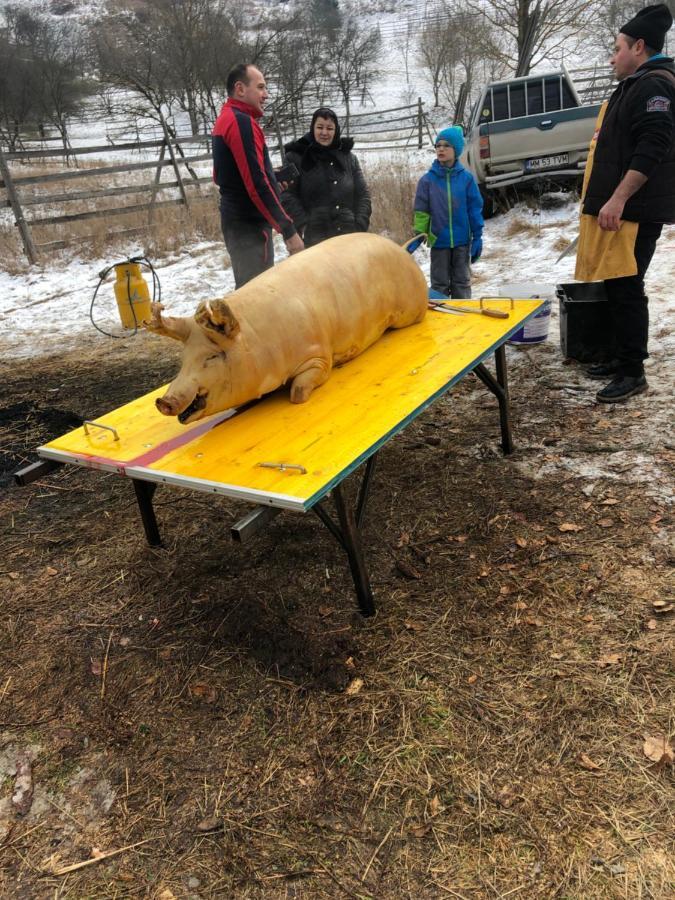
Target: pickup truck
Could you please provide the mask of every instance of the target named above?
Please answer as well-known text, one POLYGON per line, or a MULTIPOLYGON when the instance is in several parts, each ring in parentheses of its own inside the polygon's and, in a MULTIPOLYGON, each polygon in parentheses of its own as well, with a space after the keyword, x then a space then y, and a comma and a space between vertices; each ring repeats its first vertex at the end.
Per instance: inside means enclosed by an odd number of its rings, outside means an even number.
MULTIPOLYGON (((601 102, 582 103, 569 72, 563 66, 560 70, 490 83, 485 87, 472 111, 467 140, 466 162, 477 180, 488 207, 491 193, 507 186, 544 177, 554 180, 582 176, 601 102)), ((594 100, 601 94, 609 92, 610 79, 603 75, 601 90, 594 90, 594 100)))

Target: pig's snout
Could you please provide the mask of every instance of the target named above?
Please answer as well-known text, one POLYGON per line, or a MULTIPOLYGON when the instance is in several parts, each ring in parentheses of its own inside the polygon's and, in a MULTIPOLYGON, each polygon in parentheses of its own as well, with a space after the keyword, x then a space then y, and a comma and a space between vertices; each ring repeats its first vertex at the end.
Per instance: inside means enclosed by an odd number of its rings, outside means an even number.
POLYGON ((167 416, 177 415, 178 403, 171 398, 162 397, 156 399, 155 404, 160 413, 167 416))

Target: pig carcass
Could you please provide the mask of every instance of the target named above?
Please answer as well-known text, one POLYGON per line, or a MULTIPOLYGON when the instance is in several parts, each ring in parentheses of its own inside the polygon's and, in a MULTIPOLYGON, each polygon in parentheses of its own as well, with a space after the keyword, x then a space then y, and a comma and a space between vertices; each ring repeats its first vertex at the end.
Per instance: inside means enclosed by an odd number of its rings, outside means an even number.
POLYGON ((200 303, 194 317, 170 317, 162 315, 162 306, 154 303, 152 321, 144 324, 149 330, 184 342, 181 371, 156 404, 161 414, 176 416, 183 425, 248 402, 290 382, 290 400, 295 403, 306 402, 314 389, 327 381, 333 367, 347 362, 372 345, 388 328, 399 328, 421 322, 427 310, 427 281, 409 253, 390 240, 377 235, 360 233, 334 237, 285 260, 225 297, 200 303))

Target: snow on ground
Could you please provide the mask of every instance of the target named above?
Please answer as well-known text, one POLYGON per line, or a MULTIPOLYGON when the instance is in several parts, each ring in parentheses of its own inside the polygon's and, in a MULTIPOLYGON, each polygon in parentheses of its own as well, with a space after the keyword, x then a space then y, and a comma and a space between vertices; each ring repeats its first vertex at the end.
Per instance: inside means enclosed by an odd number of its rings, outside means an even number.
MULTIPOLYGON (((643 441, 611 454, 578 456, 542 454, 523 463, 532 477, 544 477, 556 466, 591 479, 616 477, 639 481, 663 498, 671 498, 670 482, 655 460, 673 451, 672 399, 675 394, 672 361, 675 344, 673 321, 675 310, 675 229, 665 230, 647 277, 651 316, 650 343, 651 358, 648 363, 649 392, 631 403, 645 414, 643 441)), ((141 251, 137 244, 120 245, 117 257, 82 261, 65 253, 15 276, 0 270, 0 353, 4 362, 72 349, 81 341, 98 342, 103 357, 114 339, 96 332, 89 319, 89 308, 99 273, 112 263, 141 251)), ((569 202, 538 212, 523 205, 486 223, 483 257, 474 269, 474 296, 499 294, 503 284, 529 282, 548 285, 551 296, 557 283, 573 281, 574 257, 556 262, 562 242, 571 240, 577 232, 578 206, 569 202)), ((173 315, 191 314, 200 300, 225 294, 233 289, 233 277, 222 242, 192 244, 179 253, 154 261, 161 283, 163 301, 173 315)), ((526 349, 508 348, 510 369, 518 379, 529 373, 559 391, 560 402, 568 408, 597 409, 593 396, 599 384, 587 380, 579 366, 563 366, 558 344, 559 334, 557 306, 554 302, 548 342, 526 349)), ((403 41, 392 26, 406 15, 405 7, 395 14, 380 11, 364 17, 364 22, 383 26, 382 78, 373 83, 367 108, 384 109, 415 101, 419 94, 428 99, 429 93, 422 72, 405 70, 403 41)), ((124 341, 144 340, 123 332, 119 325, 110 275, 101 289, 92 315, 101 329, 119 334, 124 341)), ((431 150, 412 150, 401 155, 416 173, 425 171, 434 156, 431 150)), ((392 153, 370 153, 365 157, 366 168, 392 159, 392 153)), ((428 277, 428 254, 423 248, 415 256, 428 277)), ((276 249, 278 261, 285 256, 284 244, 277 238, 276 249)), ((435 112, 436 124, 444 124, 442 109, 435 112)), ((527 409, 531 421, 536 421, 537 409, 527 409)), ((78 133, 77 142, 88 142, 78 133)), ((569 67, 575 60, 566 58, 569 67)))
MULTIPOLYGON (((650 338, 651 357, 647 365, 650 392, 630 402, 643 424, 638 435, 613 451, 600 454, 551 454, 533 447, 517 464, 531 477, 546 478, 555 468, 589 479, 589 491, 597 479, 605 478, 635 481, 660 500, 672 503, 672 486, 665 463, 671 461, 674 447, 672 404, 675 388, 672 361, 675 349, 675 228, 670 228, 662 236, 647 277, 651 319, 650 338)), ((37 266, 27 273, 13 276, 0 272, 0 344, 3 360, 44 355, 73 348, 82 340, 99 343, 102 360, 113 339, 94 331, 87 315, 99 272, 115 260, 71 261, 57 258, 52 265, 37 266)), ((506 214, 486 222, 483 257, 474 268, 474 296, 499 296, 503 284, 529 282, 548 285, 552 296, 556 284, 573 280, 574 256, 556 262, 562 241, 569 241, 576 233, 578 209, 576 203, 563 201, 562 205, 538 212, 522 204, 506 214)), ((172 314, 191 314, 200 300, 224 294, 233 289, 233 277, 221 242, 194 244, 179 253, 156 262, 164 303, 172 314)), ((560 351, 557 302, 553 303, 548 341, 528 348, 508 347, 509 365, 515 390, 525 377, 537 378, 544 390, 556 390, 566 410, 597 419, 599 412, 593 395, 602 383, 588 381, 579 365, 564 365, 560 351)), ((93 315, 99 327, 122 335, 125 341, 142 340, 120 330, 110 276, 101 289, 93 315)), ((415 255, 428 278, 428 253, 423 248, 415 255)), ((535 423, 539 414, 531 403, 524 414, 535 423)), ((286 254, 283 243, 277 239, 276 253, 279 260, 286 254)), ((135 254, 139 248, 129 243, 124 253, 135 254)), ((483 389, 477 386, 477 402, 484 402, 483 389)), ((422 171, 426 164, 423 153, 417 162, 422 171)), ((541 421, 542 440, 548 423, 541 421)), ((606 417, 614 416, 613 406, 606 410, 606 417)))

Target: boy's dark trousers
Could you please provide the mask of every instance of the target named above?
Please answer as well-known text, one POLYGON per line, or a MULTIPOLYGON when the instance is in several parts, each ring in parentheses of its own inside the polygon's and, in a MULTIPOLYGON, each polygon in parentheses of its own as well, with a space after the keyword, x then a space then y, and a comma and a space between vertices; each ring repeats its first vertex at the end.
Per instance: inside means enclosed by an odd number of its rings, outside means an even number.
POLYGON ((634 250, 638 270, 637 275, 605 280, 606 293, 609 303, 609 311, 612 316, 616 337, 616 355, 620 365, 616 374, 637 377, 644 373, 644 361, 648 356, 648 328, 649 322, 648 299, 644 291, 644 277, 653 256, 657 242, 662 230, 662 225, 654 223, 640 223, 634 250))
POLYGON ((235 281, 235 288, 239 288, 258 275, 274 265, 274 251, 271 227, 265 224, 240 220, 226 219, 221 213, 221 225, 225 243, 232 265, 235 281))
POLYGON ((449 248, 439 249, 431 248, 430 280, 432 288, 448 297, 456 299, 464 299, 471 298, 470 244, 449 248))

